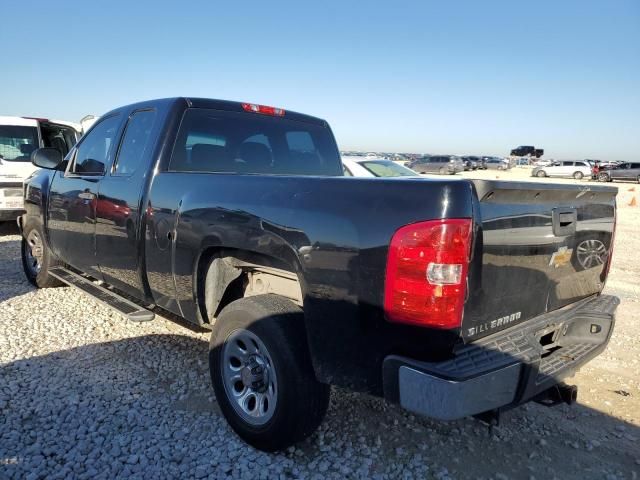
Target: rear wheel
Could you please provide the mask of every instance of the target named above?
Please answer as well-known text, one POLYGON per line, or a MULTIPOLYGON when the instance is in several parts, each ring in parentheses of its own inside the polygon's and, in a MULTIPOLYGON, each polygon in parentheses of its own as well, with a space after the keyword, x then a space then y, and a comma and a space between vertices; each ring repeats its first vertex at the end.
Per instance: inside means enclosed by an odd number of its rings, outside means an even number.
POLYGON ((611 180, 609 174, 602 172, 603 173, 599 173, 597 178, 599 182, 608 182, 611 180))
POLYGON ((546 175, 545 171, 541 170, 536 173, 536 176, 541 178, 546 177, 546 175))
POLYGON ((274 295, 261 295, 240 299, 226 306, 217 318, 211 338, 209 357, 210 373, 217 400, 226 419, 235 432, 248 443, 261 450, 268 451, 280 450, 302 440, 314 432, 324 417, 329 403, 329 386, 316 381, 308 349, 303 314, 300 308, 287 299, 274 295))
POLYGON ((582 172, 578 171, 573 174, 573 178, 577 180, 581 180, 584 176, 584 174, 582 172))
POLYGON ((30 283, 40 288, 58 287, 64 285, 60 281, 50 275, 49 271, 52 267, 62 265, 62 263, 55 259, 46 242, 41 226, 32 224, 27 226, 24 230, 21 248, 21 254, 24 273, 30 283))
POLYGON ((439 170, 439 174, 442 175, 446 175, 444 174, 450 173, 443 167, 442 166, 439 170))

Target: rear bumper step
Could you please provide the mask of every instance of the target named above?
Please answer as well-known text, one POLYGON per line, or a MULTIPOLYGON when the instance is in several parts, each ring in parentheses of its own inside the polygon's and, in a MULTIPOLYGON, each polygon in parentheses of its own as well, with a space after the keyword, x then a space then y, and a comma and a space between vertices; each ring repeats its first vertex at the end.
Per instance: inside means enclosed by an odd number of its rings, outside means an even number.
POLYGON ((112 308, 132 322, 143 322, 153 320, 155 316, 154 313, 107 289, 101 286, 96 284, 89 279, 63 267, 54 267, 49 272, 52 276, 90 296, 102 303, 112 308))
POLYGON ((604 350, 610 338, 615 320, 614 313, 620 301, 615 297, 603 295, 572 308, 549 313, 461 348, 452 359, 437 363, 422 362, 399 356, 386 356, 383 365, 384 393, 386 398, 413 412, 444 420, 452 420, 501 408, 510 408, 533 399, 575 373, 581 366, 604 350))

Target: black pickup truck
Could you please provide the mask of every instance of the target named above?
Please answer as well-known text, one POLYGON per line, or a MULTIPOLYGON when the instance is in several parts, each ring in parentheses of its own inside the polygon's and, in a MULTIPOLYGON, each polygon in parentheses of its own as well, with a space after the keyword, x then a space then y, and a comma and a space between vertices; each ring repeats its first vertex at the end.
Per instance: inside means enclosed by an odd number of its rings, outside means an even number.
POLYGON ((206 99, 180 98, 150 101, 115 109, 102 117, 64 159, 57 150, 42 148, 32 154, 33 163, 43 168, 25 184, 25 214, 18 220, 23 236, 22 256, 26 277, 39 288, 70 284, 116 309, 131 321, 149 321, 158 313, 211 330, 209 365, 217 400, 229 424, 246 442, 269 451, 283 448, 312 434, 327 410, 330 384, 385 397, 412 411, 444 420, 473 415, 488 416, 533 399, 549 403, 574 400, 576 392, 561 381, 603 350, 612 334, 617 298, 601 294, 609 270, 615 225, 615 187, 422 178, 376 179, 345 177, 332 131, 324 120, 267 106, 206 99))

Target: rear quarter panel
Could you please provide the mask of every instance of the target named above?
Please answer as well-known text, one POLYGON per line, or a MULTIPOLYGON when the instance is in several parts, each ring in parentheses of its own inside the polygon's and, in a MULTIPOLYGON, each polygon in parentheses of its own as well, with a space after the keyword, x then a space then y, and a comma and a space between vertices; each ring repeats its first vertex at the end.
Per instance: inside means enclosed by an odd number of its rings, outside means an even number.
POLYGON ((390 324, 384 318, 382 308, 387 250, 392 235, 401 226, 419 221, 441 218, 468 218, 472 216, 472 190, 470 182, 421 179, 375 179, 340 177, 303 177, 178 173, 157 174, 150 191, 151 217, 147 232, 147 265, 151 290, 174 289, 182 316, 196 322, 196 274, 201 252, 212 247, 252 252, 274 260, 276 266, 284 265, 297 274, 302 286, 307 334, 317 376, 322 380, 360 390, 379 392, 382 358, 391 353, 409 355, 415 358, 434 358, 449 352, 458 332, 436 332, 420 328, 390 324), (166 225, 175 225, 173 266, 153 262, 163 257, 158 247, 170 248, 164 240, 166 225))

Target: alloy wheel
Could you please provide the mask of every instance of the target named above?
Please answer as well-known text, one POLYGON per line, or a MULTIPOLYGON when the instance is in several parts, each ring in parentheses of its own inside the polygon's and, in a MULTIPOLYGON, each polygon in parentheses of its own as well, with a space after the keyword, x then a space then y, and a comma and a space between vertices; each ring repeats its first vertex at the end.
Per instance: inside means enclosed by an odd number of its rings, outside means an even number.
POLYGON ((604 263, 607 257, 607 251, 606 247, 602 241, 597 239, 589 239, 581 242, 577 247, 576 254, 578 261, 582 267, 586 269, 601 265, 604 263))

